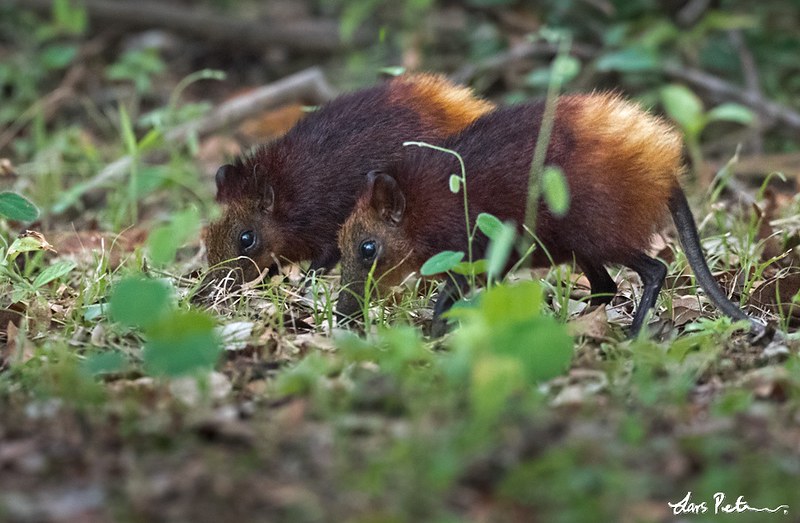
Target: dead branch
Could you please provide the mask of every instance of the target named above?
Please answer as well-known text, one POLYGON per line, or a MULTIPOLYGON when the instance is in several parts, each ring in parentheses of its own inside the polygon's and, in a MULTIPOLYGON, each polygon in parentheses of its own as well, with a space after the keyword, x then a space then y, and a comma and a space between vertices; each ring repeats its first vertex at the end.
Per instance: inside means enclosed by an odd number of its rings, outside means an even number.
POLYGON ((167 134, 167 142, 181 142, 191 133, 205 135, 237 123, 259 112, 293 102, 300 102, 312 104, 319 104, 334 98, 335 92, 320 69, 313 67, 305 70, 226 102, 204 117, 174 129, 167 134))
MULTIPOLYGON (((468 63, 451 75, 452 80, 459 83, 469 83, 479 75, 497 73, 514 63, 536 57, 550 57, 555 55, 557 51, 557 45, 546 42, 530 42, 517 45, 505 51, 496 54, 476 63, 468 63)), ((589 47, 574 43, 569 53, 574 56, 585 59, 593 58, 597 53, 589 47)))
MULTIPOLYGON (((175 128, 166 133, 165 140, 166 144, 175 144, 183 141, 192 134, 203 136, 239 122, 256 113, 292 102, 300 102, 312 104, 322 104, 335 96, 335 92, 319 68, 312 67, 255 90, 247 94, 231 100, 219 106, 209 114, 196 120, 175 128)), ((74 205, 85 192, 100 188, 124 175, 130 168, 134 160, 133 156, 124 156, 108 165, 90 180, 75 186, 57 208, 52 209, 54 214, 62 213, 74 205)))
MULTIPOLYGON (((122 0, 118 1, 98 0, 85 0, 80 4, 85 6, 89 18, 100 25, 112 24, 129 27, 148 28, 160 28, 211 41, 262 50, 270 46, 282 46, 303 52, 335 52, 368 44, 372 40, 368 32, 359 31, 347 42, 341 38, 337 20, 313 19, 290 21, 243 20, 224 16, 206 9, 177 6, 164 2, 122 0)), ((45 14, 50 14, 53 0, 6 0, 13 5, 45 14)))
MULTIPOLYGON (((781 124, 800 132, 800 112, 766 98, 758 91, 743 88, 722 79, 699 70, 688 68, 681 64, 664 64, 662 71, 668 77, 681 81, 708 92, 719 98, 729 99, 747 106, 760 114, 773 124, 781 124)), ((548 43, 534 42, 519 45, 509 50, 497 54, 475 64, 466 65, 450 76, 455 82, 468 83, 479 75, 497 72, 516 62, 539 56, 555 56, 556 46, 548 43)), ((572 55, 584 59, 594 59, 597 55, 597 51, 586 45, 574 44, 571 50, 572 55)))
POLYGON ((739 178, 750 178, 758 180, 773 172, 781 172, 789 178, 800 179, 800 153, 779 153, 777 154, 764 154, 754 155, 742 158, 733 165, 734 171, 739 178))
MULTIPOLYGON (((737 52, 742 69, 746 92, 751 93, 759 98, 763 98, 763 92, 760 85, 760 73, 754 57, 747 45, 742 31, 738 29, 728 31, 728 38, 734 48, 737 52)), ((765 127, 765 122, 758 122, 758 125, 751 127, 750 132, 750 144, 756 153, 762 154, 764 150, 764 140, 762 132, 765 127)))

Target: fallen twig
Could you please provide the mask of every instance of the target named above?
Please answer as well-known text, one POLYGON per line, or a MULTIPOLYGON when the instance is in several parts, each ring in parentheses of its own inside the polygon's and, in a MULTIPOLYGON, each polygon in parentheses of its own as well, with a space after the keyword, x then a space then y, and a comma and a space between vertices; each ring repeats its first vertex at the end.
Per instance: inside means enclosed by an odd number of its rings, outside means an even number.
MULTIPOLYGON (((557 45, 546 42, 531 42, 517 45, 509 49, 496 54, 476 63, 468 63, 450 76, 457 83, 468 83, 481 74, 494 73, 501 71, 513 63, 538 56, 554 56, 557 51, 557 45)), ((578 44, 573 44, 570 50, 570 54, 584 59, 593 58, 596 54, 592 48, 578 44)))
MULTIPOLYGON (((209 114, 196 120, 175 128, 166 133, 165 140, 167 144, 179 143, 192 134, 202 136, 239 122, 255 113, 292 102, 301 102, 313 104, 319 104, 329 100, 335 96, 335 91, 329 84, 321 70, 316 67, 312 67, 257 89, 247 94, 231 100, 219 106, 209 114)), ((51 211, 56 215, 70 208, 87 192, 100 187, 123 176, 130 168, 134 160, 133 156, 125 156, 108 165, 89 181, 75 185, 51 211)))
MULTIPOLYGON (((314 19, 291 21, 267 21, 259 19, 249 20, 226 17, 219 13, 195 7, 178 6, 165 2, 123 0, 119 1, 97 0, 84 0, 80 3, 85 9, 90 19, 101 24, 113 24, 130 27, 161 28, 194 36, 211 41, 229 43, 239 47, 262 49, 268 46, 279 45, 300 51, 313 52, 336 52, 349 48, 368 44, 371 40, 369 34, 362 31, 355 34, 347 42, 341 38, 338 22, 334 20, 314 19)), ((52 0, 7 0, 10 4, 47 14, 52 10, 52 0)))
MULTIPOLYGON (((800 132, 800 112, 766 98, 758 91, 746 89, 699 70, 688 68, 682 64, 667 63, 662 68, 662 72, 668 77, 688 83, 695 87, 708 91, 717 96, 733 100, 749 107, 767 118, 768 122, 774 125, 779 123, 800 132)), ((462 83, 468 83, 480 74, 500 71, 515 62, 538 56, 555 56, 557 46, 542 42, 532 42, 519 45, 511 49, 497 54, 475 64, 466 65, 450 76, 453 80, 462 83)), ((576 43, 572 46, 570 54, 585 59, 594 59, 597 55, 597 51, 590 47, 576 43)))

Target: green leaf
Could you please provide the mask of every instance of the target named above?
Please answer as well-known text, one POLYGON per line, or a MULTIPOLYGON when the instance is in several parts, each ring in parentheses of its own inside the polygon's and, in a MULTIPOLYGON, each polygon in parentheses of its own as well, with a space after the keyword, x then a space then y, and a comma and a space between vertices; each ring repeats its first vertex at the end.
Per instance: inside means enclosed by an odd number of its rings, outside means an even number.
POLYGON ((379 69, 380 73, 395 77, 400 76, 406 73, 406 68, 401 66, 390 66, 388 67, 383 67, 379 69))
POLYGON ((330 372, 331 365, 328 359, 324 358, 320 351, 316 351, 301 359, 299 363, 293 367, 279 374, 276 380, 275 386, 279 395, 295 395, 306 394, 311 391, 321 382, 320 377, 325 376, 330 372))
POLYGON ((603 72, 617 71, 618 72, 641 72, 654 71, 659 69, 661 64, 658 55, 654 52, 645 48, 636 47, 632 47, 621 50, 608 53, 600 57, 595 63, 595 67, 598 71, 603 72))
POLYGON ((339 30, 342 40, 346 42, 351 40, 357 30, 365 20, 367 20, 380 3, 379 0, 364 0, 357 2, 347 2, 344 10, 340 17, 340 25, 339 30))
POLYGON ((172 226, 175 237, 178 244, 182 244, 191 239, 196 237, 200 233, 201 220, 199 211, 197 207, 192 206, 174 215, 172 222, 172 226))
POLYGON ((31 222, 36 220, 39 215, 39 210, 34 204, 21 195, 11 192, 2 192, 0 195, 0 215, 8 219, 24 222, 31 222))
POLYGON ((77 55, 77 48, 75 45, 55 44, 51 44, 44 48, 41 53, 40 58, 41 63, 48 69, 56 70, 65 68, 74 60, 77 55))
POLYGON ((569 367, 573 354, 573 340, 566 331, 564 326, 551 317, 539 316, 512 326, 505 330, 504 335, 498 336, 493 349, 498 355, 512 354, 519 358, 523 365, 527 379, 531 382, 539 382, 549 380, 564 373, 569 367))
POLYGON ((460 189, 461 182, 461 178, 455 174, 451 174, 449 181, 449 188, 452 193, 458 193, 460 189))
POLYGON ((214 322, 208 315, 195 311, 173 311, 148 330, 148 337, 143 356, 145 367, 150 374, 157 375, 177 376, 193 372, 199 369, 212 369, 217 362, 223 346, 214 331, 214 322))
POLYGON ((14 260, 20 253, 48 250, 54 252, 53 248, 41 234, 37 233, 29 233, 15 239, 6 252, 5 259, 8 261, 14 260))
POLYGON ((576 58, 567 55, 556 58, 550 67, 543 67, 534 70, 526 76, 524 81, 527 86, 532 87, 547 87, 554 78, 560 85, 567 83, 573 79, 579 74, 581 67, 581 62, 576 58))
POLYGON ((525 76, 524 81, 525 86, 529 87, 540 88, 546 87, 550 84, 551 70, 549 67, 542 67, 533 70, 525 76))
POLYGON ((550 379, 562 373, 568 368, 573 352, 573 343, 564 326, 550 317, 541 315, 543 296, 541 285, 536 282, 530 281, 516 285, 498 285, 483 293, 476 308, 460 311, 462 327, 453 338, 456 349, 465 349, 481 358, 499 358, 500 366, 496 371, 511 380, 518 371, 523 377, 523 383, 532 383, 550 379))
POLYGON ((137 141, 130 118, 124 106, 120 104, 119 109, 119 117, 122 136, 128 154, 133 155, 137 155, 137 141))
POLYGON ((74 35, 81 35, 85 30, 87 22, 87 17, 85 7, 78 5, 73 8, 70 0, 53 0, 53 10, 52 8, 54 23, 68 33, 74 35))
POLYGON ((164 225, 156 228, 148 235, 147 244, 151 262, 157 265, 163 265, 172 262, 176 256, 178 246, 173 236, 173 228, 168 225, 164 225))
POLYGON ((443 251, 433 256, 424 263, 420 271, 421 275, 428 276, 449 271, 459 264, 464 257, 464 253, 459 251, 443 251))
POLYGON ((707 121, 727 121, 736 122, 745 125, 749 125, 753 123, 755 118, 754 113, 748 108, 742 105, 734 103, 724 103, 710 110, 706 115, 707 121))
POLYGON ((161 131, 157 129, 152 129, 139 141, 139 148, 142 152, 157 148, 162 145, 163 141, 163 135, 161 131))
POLYGON ((704 109, 702 101, 689 89, 682 85, 673 84, 663 87, 660 92, 662 103, 667 114, 692 138, 697 138, 702 130, 704 123, 704 109))
POLYGON ((496 278, 501 275, 505 269, 514 244, 516 236, 516 229, 512 223, 501 224, 500 232, 496 236, 492 238, 487 249, 487 271, 490 278, 496 278))
POLYGON ((111 293, 110 302, 110 309, 112 320, 128 325, 143 328, 153 325, 169 310, 171 303, 172 291, 170 287, 161 281, 139 277, 132 277, 123 280, 116 284, 111 293))
POLYGON ((502 232, 504 225, 498 218, 491 214, 487 213, 480 213, 477 218, 476 222, 478 229, 486 235, 490 239, 494 239, 502 232))
POLYGON ((107 313, 108 309, 108 304, 104 303, 98 303, 85 306, 83 316, 84 321, 91 322, 96 320, 107 313))
POLYGON ((556 77, 559 83, 563 85, 571 81, 580 73, 581 67, 581 61, 574 57, 569 55, 562 56, 558 56, 554 61, 552 65, 552 72, 556 77))
POLYGON ((452 271, 458 274, 466 275, 479 274, 485 273, 487 269, 487 262, 484 258, 479 260, 475 260, 471 263, 466 261, 462 261, 452 268, 452 271))
POLYGON ((542 183, 542 188, 544 199, 552 213, 559 217, 565 215, 569 208, 569 189, 564 174, 560 168, 552 166, 546 166, 543 172, 542 183))
POLYGON ((474 415, 480 424, 489 424, 503 413, 503 408, 513 393, 525 386, 524 370, 520 364, 515 358, 504 357, 488 354, 481 357, 473 364, 470 380, 470 404, 474 415))
POLYGON ((191 207, 173 216, 170 224, 157 227, 148 237, 147 243, 151 261, 158 265, 163 265, 174 261, 178 248, 187 241, 199 235, 201 220, 197 207, 191 207))
POLYGON ((118 372, 124 368, 127 361, 124 355, 119 352, 113 351, 91 354, 82 364, 82 368, 87 372, 92 375, 106 374, 118 372))
MULTIPOLYGON (((557 44, 563 41, 572 40, 572 35, 569 29, 567 29, 545 25, 540 28, 534 37, 538 36, 540 38, 552 44, 557 44)), ((514 0, 510 1, 506 0, 506 3, 514 3, 514 0)))
POLYGON ((754 28, 758 27, 759 17, 754 14, 744 14, 721 11, 722 10, 710 10, 701 20, 700 25, 706 30, 727 31, 735 29, 741 29, 754 28))
POLYGON ((55 280, 64 276, 70 272, 75 268, 76 264, 71 261, 62 261, 53 264, 47 267, 37 275, 32 284, 34 288, 39 288, 55 280))
POLYGON ((484 317, 490 326, 499 326, 505 324, 524 321, 539 314, 543 303, 543 294, 540 283, 529 281, 515 285, 501 285, 488 290, 483 295, 481 301, 481 310, 484 317))

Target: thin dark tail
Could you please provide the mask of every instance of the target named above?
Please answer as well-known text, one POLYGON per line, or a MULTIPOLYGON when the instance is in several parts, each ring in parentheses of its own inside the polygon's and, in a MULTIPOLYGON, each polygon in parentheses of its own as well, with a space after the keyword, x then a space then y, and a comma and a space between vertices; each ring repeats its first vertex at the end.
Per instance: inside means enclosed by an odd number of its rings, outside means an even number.
POLYGON ((746 320, 750 322, 754 330, 763 331, 764 326, 754 320, 746 314, 735 304, 729 300, 726 294, 720 287, 712 275, 702 251, 699 236, 694 219, 684 193, 681 188, 676 186, 672 191, 669 202, 669 207, 682 245, 687 259, 700 286, 706 293, 711 300, 723 313, 736 320, 746 320))

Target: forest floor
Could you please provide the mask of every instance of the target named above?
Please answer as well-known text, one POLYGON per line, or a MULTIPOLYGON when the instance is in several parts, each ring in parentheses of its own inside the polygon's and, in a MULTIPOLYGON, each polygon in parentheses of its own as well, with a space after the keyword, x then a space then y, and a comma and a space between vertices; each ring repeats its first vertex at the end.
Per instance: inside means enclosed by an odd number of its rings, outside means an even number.
MULTIPOLYGON (((433 289, 410 283, 397 301, 372 308, 372 320, 360 334, 337 327, 330 309, 338 289, 338 273, 318 279, 293 266, 255 287, 196 301, 206 268, 201 227, 215 216, 213 174, 219 165, 253 145, 278 137, 333 91, 376 82, 374 70, 332 57, 322 72, 278 53, 229 55, 185 42, 168 31, 117 31, 50 36, 80 23, 80 9, 47 17, 4 6, 0 36, 0 86, 9 99, 0 104, 0 183, 34 200, 42 214, 33 222, 4 220, 0 310, 0 521, 28 522, 185 521, 291 521, 302 522, 499 521, 800 521, 800 363, 798 325, 800 215, 791 176, 799 169, 794 154, 734 157, 735 143, 703 164, 716 183, 703 187, 701 174, 686 185, 715 277, 748 312, 771 323, 769 335, 757 340, 718 313, 696 286, 671 229, 658 236, 652 251, 669 266, 669 275, 647 334, 632 340, 625 335, 642 288, 632 271, 613 270, 620 292, 608 307, 588 307, 588 282, 574 266, 516 271, 456 329, 441 340, 428 339, 433 289), (247 114, 224 120, 235 103, 245 104, 247 114), (358 78, 346 76, 356 66, 369 71, 358 78), (300 84, 280 84, 300 70, 300 84), (566 345, 568 366, 557 367, 566 345), (26 70, 31 83, 13 75, 26 70)), ((487 84, 465 61, 453 76, 472 80, 498 103, 529 95, 500 74, 487 84)), ((285 46, 313 46, 316 40, 294 41, 288 28, 285 46)))

